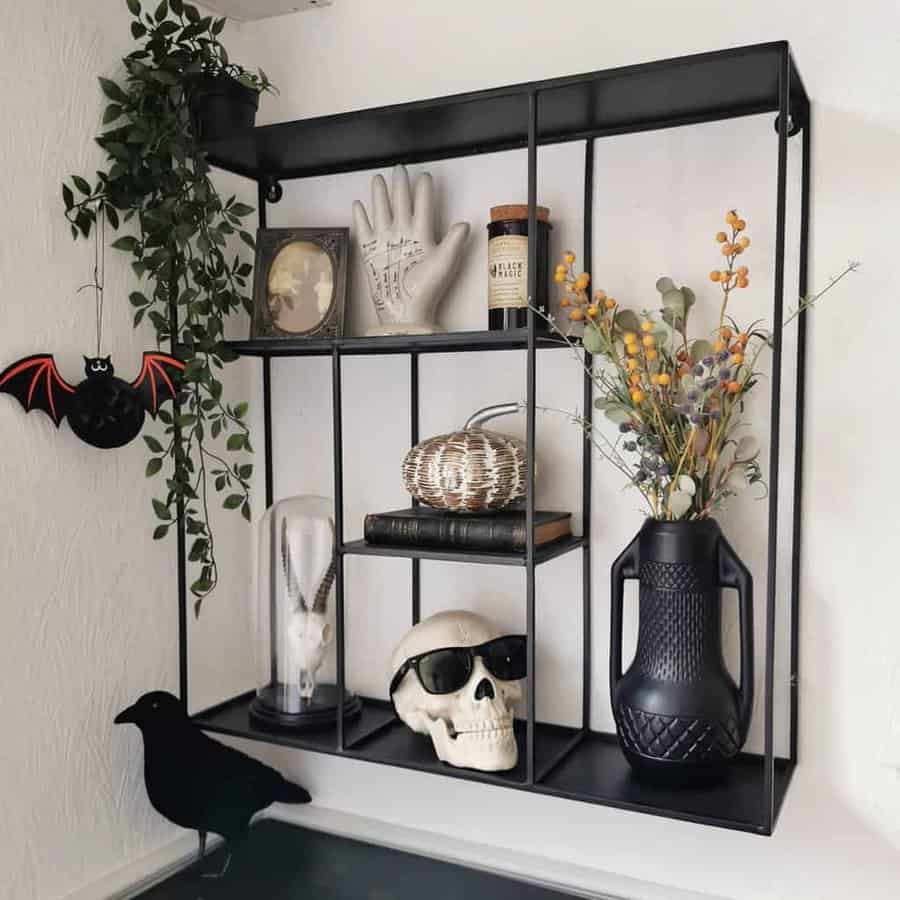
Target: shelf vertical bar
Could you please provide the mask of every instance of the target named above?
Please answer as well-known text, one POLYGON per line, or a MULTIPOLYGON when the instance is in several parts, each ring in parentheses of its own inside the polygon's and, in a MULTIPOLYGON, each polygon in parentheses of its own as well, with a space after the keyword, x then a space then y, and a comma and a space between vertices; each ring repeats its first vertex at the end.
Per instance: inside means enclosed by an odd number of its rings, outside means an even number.
MULTIPOLYGON (((585 350, 583 381, 583 403, 584 433, 582 451, 582 528, 584 539, 582 554, 582 579, 583 597, 582 620, 583 634, 582 729, 587 730, 590 726, 592 671, 592 566, 590 538, 590 529, 592 510, 592 447, 591 434, 593 414, 593 382, 589 373, 592 369, 592 355, 585 350)), ((584 272, 592 272, 594 172, 594 139, 590 138, 585 143, 583 219, 583 246, 584 272)))
POLYGON ((787 145, 790 126, 790 68, 789 51, 785 45, 779 63, 778 87, 779 95, 776 223, 771 380, 772 386, 770 432, 766 621, 765 655, 764 808, 764 825, 769 834, 774 826, 774 682, 778 533, 779 462, 783 302, 785 257, 787 158, 787 145))
MULTIPOLYGON (((417 351, 413 351, 410 355, 410 446, 414 447, 419 441, 419 355, 417 351)), ((412 604, 411 617, 413 625, 419 624, 421 616, 421 580, 420 561, 417 557, 411 560, 411 600, 412 604)), ((418 501, 414 497, 412 501, 414 507, 418 505, 418 501)))
POLYGON ((271 378, 271 359, 268 355, 263 360, 263 390, 264 424, 264 455, 266 508, 270 507, 274 501, 274 477, 272 461, 272 441, 271 378))
MULTIPOLYGON (((179 695, 183 709, 188 710, 189 671, 188 660, 187 565, 185 514, 185 504, 183 495, 178 494, 176 501, 177 566, 179 661, 179 695)), ((178 287, 173 285, 168 304, 170 340, 170 351, 173 356, 177 355, 179 340, 177 307, 178 287)), ((182 429, 178 424, 181 408, 180 397, 176 395, 173 404, 173 438, 176 446, 182 448, 182 429)))
POLYGON ((345 746, 344 739, 345 644, 344 599, 344 556, 343 551, 344 539, 343 516, 343 456, 341 358, 336 344, 332 351, 333 441, 335 551, 335 604, 336 688, 337 698, 336 707, 337 751, 342 752, 345 746))
MULTIPOLYGON (((798 335, 796 382, 795 446, 794 473, 791 596, 791 624, 790 651, 791 655, 790 682, 790 760, 797 762, 799 686, 799 608, 802 538, 802 510, 806 377, 807 311, 801 308, 797 321, 798 335)), ((807 102, 803 115, 801 205, 799 269, 799 297, 806 297, 808 290, 808 265, 811 170, 811 110, 807 102)))
POLYGON ((535 513, 536 373, 535 306, 537 294, 537 122, 538 96, 536 91, 529 94, 528 145, 527 153, 528 205, 527 288, 529 306, 527 317, 526 386, 527 395, 526 428, 526 602, 527 666, 526 783, 530 785, 535 781, 536 682, 535 671, 536 654, 535 575, 535 546, 534 523, 535 513))
MULTIPOLYGON (((274 504, 274 489, 271 385, 272 381, 271 358, 265 355, 262 362, 263 392, 263 418, 264 430, 263 439, 264 457, 265 503, 267 510, 274 504)), ((270 596, 269 622, 270 638, 270 681, 274 686, 278 682, 278 653, 276 596, 273 590, 270 596)), ((260 229, 267 228, 267 202, 266 191, 263 181, 257 184, 258 204, 258 220, 260 229)))
MULTIPOLYGON (((264 456, 266 509, 270 507, 274 501, 274 476, 272 462, 272 421, 271 398, 271 359, 267 354, 263 359, 263 400, 264 422, 264 456)), ((258 194, 258 221, 260 229, 265 229, 267 225, 267 200, 265 184, 261 181, 257 186, 258 194)))

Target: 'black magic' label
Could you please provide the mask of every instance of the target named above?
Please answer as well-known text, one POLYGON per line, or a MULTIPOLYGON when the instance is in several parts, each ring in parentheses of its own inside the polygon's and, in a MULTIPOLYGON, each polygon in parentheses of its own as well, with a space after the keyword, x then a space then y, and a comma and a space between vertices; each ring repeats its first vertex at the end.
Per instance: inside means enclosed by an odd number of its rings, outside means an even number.
POLYGON ((489 239, 488 250, 488 309, 513 308, 527 308, 527 269, 528 237, 523 235, 506 235, 489 239))

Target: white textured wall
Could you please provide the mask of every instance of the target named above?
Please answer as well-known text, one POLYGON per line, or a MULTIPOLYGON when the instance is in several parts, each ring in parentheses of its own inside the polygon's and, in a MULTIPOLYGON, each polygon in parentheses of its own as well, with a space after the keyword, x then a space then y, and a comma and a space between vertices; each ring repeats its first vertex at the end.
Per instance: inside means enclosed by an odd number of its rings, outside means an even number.
MULTIPOLYGON (((0 527, 0 635, 0 719, 3 723, 0 744, 0 898, 49 900, 66 894, 170 841, 178 832, 153 812, 145 798, 137 731, 112 726, 114 713, 152 686, 177 689, 176 590, 173 541, 152 543, 151 486, 143 476, 147 453, 140 440, 119 451, 98 451, 76 440, 65 422, 57 433, 50 419, 38 412, 26 417, 13 397, 0 397, 0 493, 4 515, 0 527)), ((63 376, 75 383, 83 377, 82 353, 94 354, 94 310, 91 292, 75 293, 91 277, 93 242, 72 242, 60 199, 59 181, 71 172, 91 174, 103 161, 94 142, 104 103, 95 77, 119 75, 118 62, 131 46, 125 0, 40 0, 0 3, 0 92, 4 123, 0 136, 0 311, 0 365, 42 349, 54 353, 63 376)), ((142 351, 154 347, 152 326, 133 332, 127 294, 133 287, 130 273, 117 251, 107 253, 107 296, 104 347, 123 378, 137 373, 142 351)), ((244 596, 240 585, 242 542, 229 547, 228 526, 222 536, 225 579, 234 582, 209 609, 211 627, 220 615, 233 621, 234 596, 244 596)), ((241 675, 220 662, 232 652, 226 636, 201 662, 227 690, 228 678, 241 675)))
MULTIPOLYGON (((766 839, 337 759, 247 745, 297 774, 324 805, 447 834, 744 900, 817 900, 895 897, 900 873, 900 792, 888 742, 900 676, 896 639, 900 621, 891 588, 896 430, 880 416, 895 405, 891 358, 883 339, 900 327, 893 295, 900 276, 888 224, 898 200, 897 10, 892 2, 845 4, 635 3, 613 7, 588 0, 553 6, 534 0, 438 3, 403 0, 337 0, 331 9, 226 31, 233 57, 262 63, 283 90, 280 99, 264 99, 262 121, 277 121, 784 37, 791 40, 816 108, 812 282, 819 285, 851 255, 865 260, 865 273, 812 318, 803 586, 801 762, 775 837, 766 839)), ((0 476, 6 512, 0 561, 6 591, 0 608, 3 740, 0 744, 0 869, 11 900, 52 900, 156 848, 174 835, 145 803, 137 735, 110 725, 115 710, 145 688, 177 685, 173 545, 151 545, 149 499, 139 444, 110 455, 94 451, 7 399, 0 402, 0 476)), ((101 158, 88 138, 98 128, 101 103, 94 75, 111 73, 127 45, 127 18, 117 2, 38 0, 29 4, 3 3, 0 60, 7 128, 0 139, 0 220, 1 362, 47 347, 72 379, 93 336, 91 302, 73 292, 90 271, 89 245, 70 243, 58 200, 58 180, 69 171, 91 171, 101 158)), ((693 241, 708 210, 739 202, 759 207, 754 219, 764 228, 771 188, 753 155, 733 172, 733 193, 719 197, 721 158, 709 158, 707 181, 695 156, 705 150, 686 134, 666 139, 666 159, 653 160, 642 138, 634 138, 635 192, 660 173, 686 173, 666 214, 679 239, 666 250, 629 248, 628 234, 597 217, 610 277, 650 285, 659 261, 686 281, 704 257, 693 241)), ((249 547, 243 531, 227 527, 222 536, 231 586, 213 599, 192 634, 193 706, 224 696, 247 682, 245 590, 249 547)), ((295 365, 308 390, 275 399, 295 411, 280 437, 281 451, 292 454, 278 474, 284 491, 328 484, 330 456, 297 426, 329 422, 325 374, 313 361, 295 365)), ((520 616, 511 574, 483 569, 475 577, 436 565, 424 574, 429 603, 444 601, 457 586, 472 601, 520 616)), ((358 657, 370 633, 375 657, 391 642, 393 625, 377 612, 406 601, 406 565, 377 559, 353 566, 356 579, 377 563, 389 576, 350 626, 358 657)), ((123 372, 136 362, 148 334, 134 335, 123 302, 129 279, 111 255, 105 345, 123 372)), ((481 171, 441 164, 445 214, 481 215, 498 195, 487 159, 481 171), (450 195, 451 179, 466 171, 465 196, 450 195)), ((388 478, 403 442, 400 432, 381 458, 347 472, 353 516, 381 498, 398 500, 388 478)), ((291 187, 271 222, 347 222, 349 186, 332 197, 291 187)), ((427 359, 429 407, 423 431, 460 417, 470 398, 454 396, 456 368, 427 359)), ((385 408, 391 423, 403 421, 406 402, 402 362, 348 362, 347 384, 362 392, 370 375, 398 391, 385 408)), ((601 523, 596 582, 605 584, 601 561, 639 524, 637 518, 601 523)), ((471 269, 473 295, 458 290, 447 309, 448 325, 477 316, 482 292, 471 269)), ((552 189, 559 210, 568 203, 563 166, 552 189)), ((485 374, 513 386, 512 361, 485 374)), ((545 489, 574 503, 559 473, 545 489)), ((361 688, 376 674, 364 666, 353 671, 361 688)), ((619 184, 618 214, 634 215, 619 184)), ((240 389, 255 399, 250 366, 240 389)), ((368 419, 348 421, 348 441, 368 419)), ((710 125, 712 148, 728 142, 710 125)), ((562 559, 547 570, 566 580, 562 559)), ((741 144, 758 139, 748 123, 741 144)), ((596 713, 602 722, 602 682, 596 713)))

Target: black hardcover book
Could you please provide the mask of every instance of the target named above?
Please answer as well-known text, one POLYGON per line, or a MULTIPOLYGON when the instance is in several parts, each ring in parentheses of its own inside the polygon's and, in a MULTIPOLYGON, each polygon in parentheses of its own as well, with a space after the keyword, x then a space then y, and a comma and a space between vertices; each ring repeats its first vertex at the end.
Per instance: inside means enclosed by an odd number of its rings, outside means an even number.
MULTIPOLYGON (((448 548, 505 552, 524 552, 526 543, 525 528, 525 512, 521 510, 474 514, 449 512, 423 507, 412 508, 366 515, 363 535, 368 543, 402 546, 436 546, 448 548)), ((540 546, 571 535, 571 512, 535 511, 535 544, 540 546)))

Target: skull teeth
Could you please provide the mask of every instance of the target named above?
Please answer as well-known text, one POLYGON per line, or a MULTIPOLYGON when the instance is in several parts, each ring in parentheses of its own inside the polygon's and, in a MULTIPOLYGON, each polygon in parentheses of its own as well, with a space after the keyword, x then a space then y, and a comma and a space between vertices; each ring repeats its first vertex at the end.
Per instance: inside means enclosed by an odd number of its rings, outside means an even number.
POLYGON ((486 737, 495 736, 505 732, 512 733, 512 716, 506 716, 501 718, 461 723, 459 728, 454 728, 454 732, 456 736, 464 735, 469 736, 482 736, 486 737))

